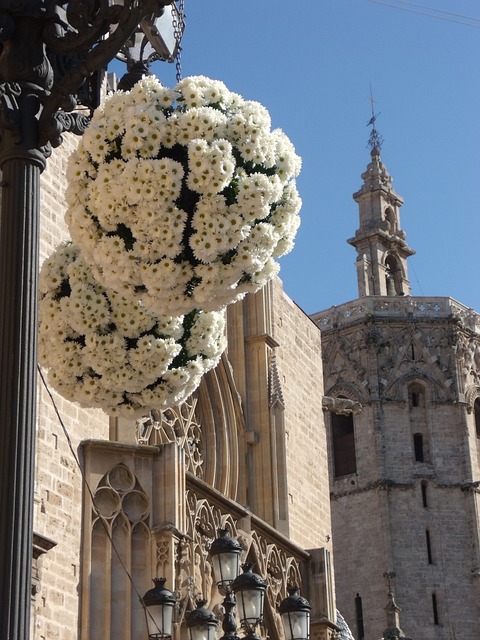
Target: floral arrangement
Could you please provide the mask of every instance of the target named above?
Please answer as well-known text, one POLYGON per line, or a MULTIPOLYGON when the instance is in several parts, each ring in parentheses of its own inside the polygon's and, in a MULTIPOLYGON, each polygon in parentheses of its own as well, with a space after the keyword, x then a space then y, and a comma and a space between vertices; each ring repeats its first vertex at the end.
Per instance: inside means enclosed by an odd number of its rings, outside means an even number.
POLYGON ((145 308, 139 300, 105 288, 98 284, 78 249, 71 242, 60 246, 43 265, 40 274, 39 331, 39 353, 41 365, 50 368, 49 379, 53 387, 66 398, 78 402, 81 406, 103 408, 109 415, 140 416, 152 408, 163 409, 182 402, 197 388, 203 374, 217 364, 226 345, 225 332, 225 312, 206 312, 195 310, 186 315, 174 317, 160 317, 145 308))
POLYGON ((223 83, 199 76, 182 79, 174 89, 164 88, 155 77, 145 77, 129 92, 116 92, 96 112, 69 164, 66 219, 73 241, 81 250, 95 277, 104 287, 141 300, 144 307, 159 315, 182 315, 198 308, 205 310, 217 309, 259 289, 279 271, 275 259, 291 250, 299 222, 300 201, 294 180, 300 169, 300 160, 287 136, 278 129, 272 131, 269 114, 264 107, 229 91, 223 83))

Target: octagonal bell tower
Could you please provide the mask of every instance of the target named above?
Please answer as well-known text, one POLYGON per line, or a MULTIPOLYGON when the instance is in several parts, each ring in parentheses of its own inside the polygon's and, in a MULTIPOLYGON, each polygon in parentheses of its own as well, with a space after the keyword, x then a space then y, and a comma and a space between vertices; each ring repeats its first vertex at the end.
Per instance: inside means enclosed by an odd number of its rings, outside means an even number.
POLYGON ((359 207, 359 227, 354 237, 347 241, 356 248, 358 254, 356 262, 359 297, 372 296, 408 296, 410 292, 406 259, 415 252, 406 244, 406 236, 400 225, 400 209, 404 200, 397 194, 392 186, 392 179, 381 159, 378 135, 372 135, 371 160, 362 176, 364 182, 361 187, 353 196, 359 207))
POLYGON ((359 298, 311 315, 321 332, 325 397, 323 401, 328 450, 335 573, 336 603, 357 640, 406 639, 401 627, 416 640, 479 640, 480 623, 480 392, 480 314, 449 297, 411 296, 406 259, 414 253, 408 246, 400 224, 401 197, 393 190, 392 180, 380 156, 381 147, 372 112, 371 159, 362 177, 363 185, 353 196, 359 207, 359 228, 348 242, 356 248, 359 298), (385 609, 385 579, 388 583, 389 602, 385 609))

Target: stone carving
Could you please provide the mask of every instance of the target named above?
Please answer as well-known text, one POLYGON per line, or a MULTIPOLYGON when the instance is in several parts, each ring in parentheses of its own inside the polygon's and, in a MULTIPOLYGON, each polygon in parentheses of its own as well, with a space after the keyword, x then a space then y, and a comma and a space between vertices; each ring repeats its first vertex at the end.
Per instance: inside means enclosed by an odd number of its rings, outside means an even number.
POLYGON ((93 498, 93 515, 92 522, 94 527, 100 518, 109 529, 113 528, 115 519, 119 517, 133 528, 137 522, 147 523, 150 513, 150 505, 148 497, 130 470, 124 464, 118 464, 105 474, 96 489, 93 498))
POLYGON ((272 349, 270 357, 269 378, 268 385, 269 383, 269 406, 272 408, 277 406, 284 409, 285 405, 280 381, 275 353, 272 349))
POLYGON ((197 476, 202 478, 203 448, 202 430, 195 414, 197 398, 193 396, 179 405, 161 412, 154 410, 147 416, 141 418, 136 421, 136 440, 138 444, 160 445, 171 442, 176 442, 185 452, 187 470, 197 476))
POLYGON ((465 394, 465 398, 467 403, 467 411, 470 415, 474 410, 474 406, 475 402, 480 396, 480 386, 474 385, 468 387, 465 394))
POLYGON ((85 589, 85 608, 82 620, 81 637, 113 637, 117 638, 140 637, 142 625, 141 608, 139 602, 146 579, 145 572, 150 563, 152 547, 152 533, 150 527, 151 506, 149 498, 135 474, 124 463, 118 463, 103 475, 94 492, 89 525, 90 539, 86 541, 84 553, 85 589), (120 606, 119 602, 132 602, 132 615, 128 622, 122 612, 126 605, 120 606), (107 620, 104 613, 116 607, 116 615, 107 620))
POLYGON ((208 555, 211 543, 217 537, 217 528, 228 528, 234 537, 237 533, 236 524, 231 515, 227 514, 222 514, 221 510, 204 499, 198 499, 193 493, 187 491, 187 527, 186 536, 181 548, 181 555, 177 573, 180 577, 179 583, 180 597, 190 599, 193 605, 198 598, 204 598, 210 603, 213 598, 213 577, 211 565, 208 559, 208 555))
POLYGON ((325 339, 323 345, 324 374, 325 382, 325 388, 329 388, 341 381, 349 383, 368 392, 368 380, 366 376, 368 363, 368 356, 366 347, 367 341, 363 329, 358 329, 347 334, 337 335, 331 340, 325 339))
POLYGON ((344 398, 324 396, 322 400, 322 408, 325 410, 330 411, 338 415, 356 415, 362 412, 362 406, 360 402, 344 398))
POLYGON ((470 335, 459 331, 457 338, 457 349, 464 379, 466 386, 471 385, 480 384, 480 337, 477 335, 470 335))
POLYGON ((312 318, 321 330, 329 330, 349 325, 359 320, 367 320, 373 317, 379 318, 383 317, 403 319, 410 318, 414 319, 425 318, 453 318, 467 328, 480 334, 480 314, 450 298, 442 297, 377 296, 368 296, 342 305, 332 307, 325 311, 314 314, 312 318))
POLYGON ((412 323, 403 328, 393 327, 381 328, 377 355, 378 361, 381 396, 389 400, 404 401, 404 389, 406 382, 414 377, 423 378, 431 385, 434 399, 443 401, 455 399, 455 373, 452 367, 450 340, 448 325, 441 328, 433 329, 428 326, 420 326, 412 323))
MULTIPOLYGON (((416 377, 425 379, 432 388, 432 399, 440 401, 452 401, 467 383, 480 384, 480 339, 459 330, 448 321, 440 324, 418 323, 406 319, 401 325, 388 323, 381 319, 367 321, 361 327, 335 334, 328 333, 323 337, 325 386, 329 396, 345 395, 349 398, 365 402, 369 399, 338 392, 338 385, 354 387, 369 395, 372 384, 377 385, 380 398, 404 402, 404 387, 407 380, 416 377), (376 361, 378 375, 367 377, 367 370, 373 371, 371 364, 372 354, 376 361), (456 363, 459 359, 462 364, 463 377, 459 379, 456 363)), ((338 412, 327 400, 324 408, 338 412)))

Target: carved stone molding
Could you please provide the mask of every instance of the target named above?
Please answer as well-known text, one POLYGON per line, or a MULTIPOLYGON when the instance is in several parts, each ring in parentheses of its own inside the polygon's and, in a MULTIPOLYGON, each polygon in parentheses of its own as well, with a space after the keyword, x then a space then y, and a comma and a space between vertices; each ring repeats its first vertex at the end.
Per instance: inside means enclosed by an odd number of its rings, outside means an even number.
POLYGON ((470 415, 474 409, 474 405, 477 398, 480 398, 480 386, 475 385, 467 389, 465 396, 465 400, 467 404, 467 411, 470 415))

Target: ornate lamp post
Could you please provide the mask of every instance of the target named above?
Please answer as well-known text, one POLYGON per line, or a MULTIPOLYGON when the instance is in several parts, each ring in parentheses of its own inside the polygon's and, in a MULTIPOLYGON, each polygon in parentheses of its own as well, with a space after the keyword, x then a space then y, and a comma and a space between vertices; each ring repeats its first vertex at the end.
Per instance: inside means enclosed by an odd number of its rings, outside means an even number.
MULTIPOLYGON (((24 640, 29 637, 34 470, 37 339, 37 278, 39 255, 40 177, 52 148, 61 144, 63 131, 82 133, 88 117, 73 111, 79 103, 93 109, 96 104, 96 89, 92 79, 117 53, 140 23, 152 23, 173 0, 127 0, 118 4, 95 0, 87 3, 82 0, 3 0, 0 9, 0 165, 1 175, 0 260, 0 523, 0 637, 12 640, 24 640)), ((147 31, 154 43, 155 31, 147 31)))
POLYGON ((227 529, 218 529, 219 536, 211 545, 210 554, 216 583, 220 593, 225 595, 223 606, 225 613, 222 624, 224 635, 220 640, 238 640, 236 620, 233 611, 237 605, 240 624, 246 633, 246 638, 256 640, 256 628, 262 622, 263 616, 264 600, 267 583, 262 577, 252 572, 252 564, 243 564, 243 574, 239 574, 242 547, 236 539, 231 538, 227 529))
POLYGON ((252 565, 247 563, 242 566, 244 572, 235 579, 231 586, 236 598, 241 627, 246 631, 246 638, 250 640, 259 640, 256 631, 257 626, 262 623, 263 619, 264 602, 267 585, 267 581, 257 574, 252 572, 252 565))
POLYGON ((224 634, 220 640, 238 640, 237 632, 237 625, 233 611, 235 607, 235 601, 231 590, 231 586, 234 580, 238 577, 240 570, 240 555, 242 551, 242 545, 235 539, 230 536, 228 529, 218 529, 219 537, 214 540, 210 549, 210 555, 216 584, 220 593, 225 596, 222 605, 224 609, 224 615, 222 623, 222 627, 224 634))

